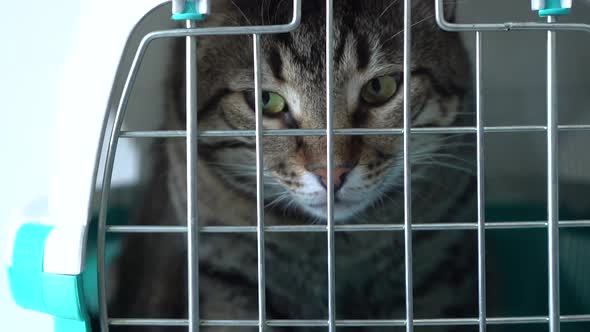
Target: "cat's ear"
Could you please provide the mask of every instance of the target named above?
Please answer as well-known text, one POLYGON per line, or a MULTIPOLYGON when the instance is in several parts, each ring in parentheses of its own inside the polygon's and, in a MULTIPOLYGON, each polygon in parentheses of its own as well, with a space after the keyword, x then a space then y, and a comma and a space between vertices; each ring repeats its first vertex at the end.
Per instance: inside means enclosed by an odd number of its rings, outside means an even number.
POLYGON ((212 25, 228 25, 232 26, 239 25, 248 25, 249 19, 246 15, 247 9, 252 6, 252 0, 216 0, 211 2, 211 17, 207 20, 213 20, 217 23, 212 25))
MULTIPOLYGON (((258 25, 281 24, 285 24, 289 22, 292 15, 292 4, 291 0, 287 1, 283 0, 216 0, 211 2, 211 7, 212 17, 217 16, 221 17, 225 25, 258 25)), ((305 0, 302 8, 305 8, 305 0)))

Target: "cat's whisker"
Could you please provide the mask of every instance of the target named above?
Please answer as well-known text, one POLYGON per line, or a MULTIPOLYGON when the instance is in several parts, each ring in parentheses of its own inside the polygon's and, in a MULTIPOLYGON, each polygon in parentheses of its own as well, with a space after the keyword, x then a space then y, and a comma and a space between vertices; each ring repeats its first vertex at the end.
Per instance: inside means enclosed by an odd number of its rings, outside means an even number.
POLYGON ((284 207, 283 211, 283 215, 286 216, 290 209, 296 209, 297 207, 296 202, 295 200, 291 198, 284 207))
MULTIPOLYGON (((414 23, 410 26, 411 29, 418 25, 423 23, 435 17, 435 15, 430 15, 414 23)), ((405 29, 403 29, 398 32, 394 34, 382 43, 386 44, 395 38, 403 33, 405 29)))
MULTIPOLYGON (((442 146, 430 145, 414 145, 412 150, 411 155, 417 155, 437 153, 441 151, 449 151, 452 153, 458 154, 458 150, 471 148, 476 146, 474 144, 459 142, 455 143, 448 143, 442 146)), ((395 157, 400 160, 404 158, 401 154, 395 157)))
POLYGON ((321 223, 322 221, 322 219, 316 216, 315 216, 311 219, 310 223, 313 225, 317 225, 321 223))
POLYGON ((383 11, 378 17, 377 19, 379 19, 388 11, 397 3, 400 1, 398 0, 393 0, 383 11))
POLYGON ((412 141, 416 141, 417 143, 426 142, 443 142, 454 139, 458 139, 464 137, 468 135, 473 135, 469 133, 457 133, 455 134, 440 134, 436 135, 434 139, 430 139, 428 140, 424 138, 418 139, 414 139, 413 137, 412 141))
POLYGON ((434 160, 437 158, 444 158, 463 162, 467 164, 472 164, 476 161, 462 158, 454 154, 442 153, 429 153, 431 154, 417 155, 418 156, 412 155, 412 157, 417 157, 413 160, 434 160))
POLYGON ((277 198, 274 199, 270 202, 266 204, 265 203, 265 208, 271 208, 285 200, 289 198, 289 194, 285 192, 281 193, 280 193, 277 198))
POLYGON ((247 21, 249 25, 252 25, 251 21, 248 18, 242 10, 234 1, 235 0, 230 0, 230 1, 240 13, 243 18, 247 21))
MULTIPOLYGON (((414 146, 411 155, 413 156, 417 156, 425 154, 432 154, 439 153, 442 151, 447 151, 456 152, 456 150, 460 149, 475 148, 475 145, 470 143, 456 142, 458 143, 449 143, 442 146, 414 146)), ((401 160, 403 156, 396 157, 401 160)), ((453 154, 458 154, 457 152, 453 154)))
POLYGON ((475 170, 450 163, 448 163, 440 161, 430 161, 428 162, 423 162, 425 163, 419 162, 413 164, 417 165, 438 166, 439 166, 459 171, 472 175, 476 174, 475 170))
POLYGON ((464 165, 469 166, 475 167, 475 160, 472 160, 464 159, 460 157, 453 155, 440 154, 436 154, 434 155, 428 155, 413 159, 412 158, 412 162, 431 161, 451 161, 458 162, 464 165))
MULTIPOLYGON (((395 205, 396 208, 401 208, 402 206, 401 200, 399 199, 396 200, 393 196, 392 198, 391 195, 387 193, 383 193, 383 195, 382 196, 394 205, 395 205)), ((398 193, 400 193, 400 191, 395 191, 398 193)))

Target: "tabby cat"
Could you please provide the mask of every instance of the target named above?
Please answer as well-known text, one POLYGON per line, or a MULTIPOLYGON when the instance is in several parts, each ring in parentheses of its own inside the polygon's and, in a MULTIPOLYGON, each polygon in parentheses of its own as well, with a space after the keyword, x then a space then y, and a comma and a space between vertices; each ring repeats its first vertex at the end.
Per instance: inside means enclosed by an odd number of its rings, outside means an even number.
MULTIPOLYGON (((403 120, 403 2, 398 0, 334 0, 334 128, 400 128, 403 120)), ((304 0, 301 26, 291 33, 261 37, 264 127, 268 129, 325 128, 325 1, 304 0)), ((402 137, 398 135, 366 136, 335 136, 334 143, 335 223, 340 224, 399 224, 403 222, 403 174, 402 137)), ((337 319, 403 319, 405 313, 403 232, 337 232, 335 241, 336 309, 337 319)), ((468 95, 471 80, 466 52, 458 35, 441 31, 435 23, 433 0, 413 0, 412 114, 412 127, 473 125, 468 95)), ((186 245, 183 234, 152 234, 130 237, 112 275, 109 317, 158 318, 186 318, 186 245)), ((296 225, 325 224, 326 215, 326 138, 322 136, 284 137, 264 138, 265 225, 296 225)), ((474 222, 473 135, 418 134, 412 136, 413 223, 474 222)), ((476 317, 477 281, 474 231, 414 231, 414 310, 416 318, 476 317)), ((327 319, 327 286, 326 237, 324 232, 266 233, 267 319, 327 319)), ((199 130, 234 130, 255 129, 252 36, 200 37, 198 65, 198 108, 199 130)), ((256 224, 255 147, 254 137, 203 138, 199 141, 198 186, 199 223, 203 226, 252 226, 256 224)), ((256 234, 204 234, 200 238, 200 310, 202 320, 258 319, 256 234)), ((186 190, 185 141, 170 139, 157 145, 160 158, 136 223, 151 225, 183 225, 186 215, 186 190)), ((204 25, 248 25, 288 23, 293 12, 290 0, 212 0, 212 16, 204 25)), ((166 129, 184 129, 185 123, 183 84, 184 46, 180 40, 171 69, 166 129)), ((138 331, 186 331, 186 327, 137 327, 138 331)), ((324 328, 296 327, 278 329, 293 331, 319 330, 324 328)), ((438 327, 427 331, 460 331, 459 327, 438 327)), ((217 331, 237 331, 241 329, 217 327, 217 331)), ((119 327, 112 330, 135 331, 130 327, 119 327)), ((452 13, 455 5, 447 5, 447 12, 452 13)))

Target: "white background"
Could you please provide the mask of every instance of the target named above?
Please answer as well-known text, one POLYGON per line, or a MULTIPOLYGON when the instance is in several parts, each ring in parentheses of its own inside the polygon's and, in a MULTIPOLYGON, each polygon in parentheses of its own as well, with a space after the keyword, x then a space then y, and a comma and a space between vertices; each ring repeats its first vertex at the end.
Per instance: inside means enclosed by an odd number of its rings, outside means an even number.
MULTIPOLYGON (((37 198, 46 195, 48 190, 49 140, 56 101, 56 81, 60 76, 64 63, 64 59, 72 44, 78 23, 80 1, 74 0, 44 1, 0 1, 0 113, 0 259, 3 259, 9 225, 15 207, 22 207, 37 198)), ((0 268, 0 330, 8 332, 17 331, 51 331, 52 321, 48 318, 36 313, 30 313, 15 306, 10 298, 6 283, 6 274, 2 262, 0 268)))

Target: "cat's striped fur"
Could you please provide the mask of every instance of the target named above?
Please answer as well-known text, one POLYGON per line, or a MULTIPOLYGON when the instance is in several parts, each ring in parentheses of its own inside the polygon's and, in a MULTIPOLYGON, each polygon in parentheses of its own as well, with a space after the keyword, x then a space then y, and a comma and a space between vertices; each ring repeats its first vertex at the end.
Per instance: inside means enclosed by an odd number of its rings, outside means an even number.
MULTIPOLYGON (((403 43, 402 1, 394 0, 335 0, 335 128, 393 128, 402 126, 402 85, 391 100, 380 107, 364 107, 359 100, 359 89, 370 79, 389 74, 401 79, 403 43)), ((325 128, 324 1, 304 0, 303 24, 294 33, 262 37, 263 57, 263 89, 283 94, 290 109, 279 118, 265 118, 265 128, 325 128)), ((401 232, 336 233, 336 307, 338 319, 401 319, 404 315, 404 287, 403 236, 401 232)), ((473 119, 466 105, 470 79, 466 54, 458 36, 440 31, 433 20, 433 0, 414 0, 412 104, 413 126, 465 125, 473 119)), ((111 317, 186 317, 186 249, 182 235, 149 235, 130 238, 118 263, 111 317)), ((337 198, 348 203, 336 203, 337 224, 400 224, 403 220, 401 136, 337 137, 335 141, 335 163, 352 169, 337 198)), ((475 233, 464 231, 416 232, 414 236, 414 308, 416 318, 443 318, 477 316, 475 233)), ((413 138, 413 222, 474 222, 473 137, 457 135, 418 135, 413 138)), ((269 319, 327 319, 327 268, 325 233, 270 233, 266 235, 267 309, 269 319)), ((236 138, 206 138, 199 142, 199 212, 201 225, 256 225, 255 193, 254 138, 236 138)), ((310 194, 321 203, 325 193, 312 175, 315 168, 325 166, 325 137, 267 137, 264 142, 267 211, 265 221, 267 225, 298 225, 324 222, 324 210, 306 205, 310 194)), ((202 38, 199 43, 199 129, 254 129, 254 115, 242 92, 253 88, 251 37, 202 38)), ((200 245, 201 319, 257 319, 256 237, 252 234, 202 235, 200 245)), ((143 224, 180 224, 185 218, 185 145, 180 139, 167 141, 138 221, 143 224)), ((214 14, 208 24, 263 24, 287 22, 292 12, 289 0, 212 1, 214 14)), ((182 48, 177 51, 171 81, 167 128, 183 129, 184 123, 181 64, 182 48)), ((172 331, 167 329, 141 327, 140 331, 172 331)), ((307 328, 291 328, 296 332, 307 328)))

